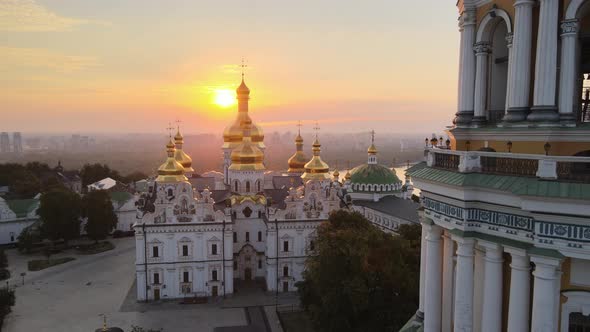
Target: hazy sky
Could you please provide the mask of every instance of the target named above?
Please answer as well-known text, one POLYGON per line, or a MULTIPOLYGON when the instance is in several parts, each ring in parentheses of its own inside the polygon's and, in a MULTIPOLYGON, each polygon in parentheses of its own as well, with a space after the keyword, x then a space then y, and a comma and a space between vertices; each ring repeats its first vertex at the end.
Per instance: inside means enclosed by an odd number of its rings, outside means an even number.
POLYGON ((429 0, 413 1, 389 0, 303 0, 297 1, 263 0, 0 0, 0 131, 87 132, 164 132, 169 121, 181 119, 186 132, 218 132, 232 120, 236 111, 235 105, 223 108, 214 102, 219 90, 234 90, 239 83, 241 57, 247 59, 246 82, 251 90, 250 108, 254 121, 263 125, 268 131, 294 129, 297 120, 302 120, 308 129, 316 119, 323 130, 337 131, 380 130, 407 132, 441 130, 450 123, 455 111, 458 52, 457 12, 454 1, 429 0))

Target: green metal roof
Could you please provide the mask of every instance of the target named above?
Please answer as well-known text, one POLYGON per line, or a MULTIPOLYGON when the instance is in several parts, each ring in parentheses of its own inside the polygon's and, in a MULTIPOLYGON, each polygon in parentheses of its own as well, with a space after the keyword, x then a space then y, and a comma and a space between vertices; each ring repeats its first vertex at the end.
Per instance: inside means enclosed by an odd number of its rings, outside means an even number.
POLYGON ((125 203, 130 200, 133 196, 131 193, 125 192, 109 192, 109 194, 111 198, 111 200, 115 201, 120 205, 124 204, 125 203))
POLYGON ((351 170, 351 183, 366 184, 392 184, 401 182, 395 173, 390 169, 382 165, 376 164, 364 164, 359 166, 358 166, 351 170))
POLYGON ((556 180, 545 180, 539 178, 477 173, 462 173, 428 167, 424 162, 412 167, 407 171, 412 178, 442 183, 455 186, 491 189, 509 192, 515 195, 524 196, 532 196, 562 198, 571 199, 590 200, 590 184, 586 183, 563 182, 556 180))
POLYGON ((22 218, 27 216, 31 212, 38 206, 39 200, 35 199, 20 199, 16 200, 7 200, 6 202, 11 210, 15 213, 17 218, 22 218))

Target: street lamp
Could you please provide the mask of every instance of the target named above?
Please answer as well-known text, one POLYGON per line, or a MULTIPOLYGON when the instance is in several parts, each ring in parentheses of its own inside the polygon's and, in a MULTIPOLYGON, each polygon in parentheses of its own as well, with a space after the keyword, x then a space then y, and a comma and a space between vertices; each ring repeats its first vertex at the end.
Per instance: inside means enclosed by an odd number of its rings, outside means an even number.
POLYGON ((508 151, 510 154, 513 145, 514 144, 510 141, 508 141, 507 144, 508 151))
POLYGON ((433 149, 437 144, 438 140, 434 137, 430 140, 430 141, 432 145, 433 149))
POLYGON ((450 139, 447 139, 445 143, 448 150, 449 148, 450 150, 450 143, 451 143, 450 139))
POLYGON ((549 142, 546 142, 544 146, 544 148, 546 155, 548 155, 551 148, 551 146, 549 142))

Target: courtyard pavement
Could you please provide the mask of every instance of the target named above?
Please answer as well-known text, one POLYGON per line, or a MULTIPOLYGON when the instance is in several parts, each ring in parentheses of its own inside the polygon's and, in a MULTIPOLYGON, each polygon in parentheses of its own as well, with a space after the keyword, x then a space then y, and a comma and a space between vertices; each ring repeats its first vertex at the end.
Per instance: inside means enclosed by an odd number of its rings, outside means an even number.
POLYGON ((55 255, 51 258, 66 257, 75 257, 76 260, 40 271, 32 272, 27 271, 27 261, 33 259, 43 259, 43 256, 25 256, 12 249, 6 251, 12 277, 7 283, 16 290, 16 304, 4 322, 2 331, 12 332, 31 331, 54 331, 91 332, 100 327, 102 323, 101 313, 107 316, 109 326, 118 326, 129 332, 133 324, 148 329, 161 329, 165 332, 282 332, 275 310, 276 305, 297 305, 298 297, 292 293, 277 295, 263 292, 258 285, 237 283, 237 293, 224 299, 220 297, 205 304, 180 304, 176 301, 165 301, 153 303, 136 303, 135 286, 135 243, 133 238, 110 239, 117 246, 113 250, 94 255, 77 255, 72 251, 55 255), (23 286, 20 272, 26 272, 23 286))

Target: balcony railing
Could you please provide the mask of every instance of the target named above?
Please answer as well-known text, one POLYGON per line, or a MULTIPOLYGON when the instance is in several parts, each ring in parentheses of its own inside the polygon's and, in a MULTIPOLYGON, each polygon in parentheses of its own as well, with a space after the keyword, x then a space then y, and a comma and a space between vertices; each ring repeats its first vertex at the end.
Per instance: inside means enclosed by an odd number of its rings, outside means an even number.
POLYGON ((428 148, 426 152, 428 166, 463 173, 477 173, 498 174, 514 176, 535 177, 546 179, 557 179, 565 181, 582 182, 590 182, 590 157, 560 156, 550 156, 530 154, 505 153, 477 151, 458 151, 439 148, 428 148))

